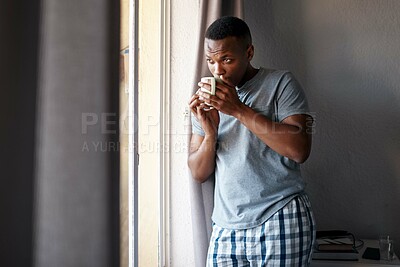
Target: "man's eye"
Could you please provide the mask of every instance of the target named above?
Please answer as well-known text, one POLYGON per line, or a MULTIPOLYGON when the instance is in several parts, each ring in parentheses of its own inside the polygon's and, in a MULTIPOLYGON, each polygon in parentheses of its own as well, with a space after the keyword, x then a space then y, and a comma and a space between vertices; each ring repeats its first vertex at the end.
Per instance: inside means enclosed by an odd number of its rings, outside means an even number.
POLYGON ((233 60, 228 58, 227 58, 225 59, 224 60, 225 63, 229 63, 233 60))
POLYGON ((213 60, 211 59, 206 59, 207 62, 211 64, 213 63, 213 60))

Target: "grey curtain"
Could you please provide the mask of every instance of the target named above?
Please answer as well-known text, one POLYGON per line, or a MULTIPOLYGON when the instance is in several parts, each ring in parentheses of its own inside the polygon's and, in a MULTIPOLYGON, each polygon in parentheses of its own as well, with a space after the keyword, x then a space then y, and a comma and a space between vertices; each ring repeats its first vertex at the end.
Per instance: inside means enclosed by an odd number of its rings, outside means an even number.
MULTIPOLYGON (((190 179, 190 191, 191 203, 192 221, 195 261, 196 267, 204 267, 206 264, 206 260, 208 245, 211 234, 211 216, 213 205, 214 177, 210 177, 205 183, 201 184, 196 183, 193 179, 190 179)), ((200 5, 200 18, 197 53, 196 71, 193 83, 195 86, 193 89, 193 93, 198 89, 197 84, 201 77, 210 75, 205 59, 203 44, 204 42, 204 34, 208 26, 216 19, 223 16, 229 15, 243 18, 243 0, 201 0, 200 5)))
POLYGON ((119 1, 93 0, 5 0, 0 9, 0 84, 2 94, 0 108, 1 177, 0 194, 0 266, 119 266, 119 152, 116 148, 119 135, 118 117, 119 77, 119 1))

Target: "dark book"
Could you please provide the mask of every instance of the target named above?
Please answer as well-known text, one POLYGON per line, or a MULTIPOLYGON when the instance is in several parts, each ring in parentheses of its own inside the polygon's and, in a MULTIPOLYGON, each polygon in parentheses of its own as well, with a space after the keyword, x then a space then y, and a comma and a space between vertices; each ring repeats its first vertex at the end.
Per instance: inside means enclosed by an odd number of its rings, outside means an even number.
POLYGON ((327 238, 320 238, 316 240, 316 249, 320 251, 352 251, 354 248, 354 240, 350 237, 329 237, 327 238))
POLYGON ((362 256, 362 258, 367 259, 376 260, 380 260, 380 252, 378 248, 375 248, 367 247, 362 256))
POLYGON ((359 253, 355 248, 355 239, 353 235, 344 231, 326 231, 317 233, 316 243, 314 248, 313 257, 314 260, 340 260, 357 261, 359 257, 359 253))

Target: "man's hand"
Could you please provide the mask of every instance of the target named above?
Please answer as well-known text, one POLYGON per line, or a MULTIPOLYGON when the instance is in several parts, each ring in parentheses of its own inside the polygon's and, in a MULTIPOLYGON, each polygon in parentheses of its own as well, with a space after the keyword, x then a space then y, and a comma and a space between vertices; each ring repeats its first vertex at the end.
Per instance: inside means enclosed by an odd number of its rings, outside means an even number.
POLYGON ((189 102, 189 106, 193 114, 197 119, 200 123, 205 133, 205 135, 209 135, 216 136, 218 131, 218 128, 220 120, 218 111, 212 106, 205 104, 204 94, 209 95, 208 93, 202 92, 199 89, 191 98, 189 102))
MULTIPOLYGON (((215 95, 211 95, 207 93, 202 91, 198 92, 199 98, 219 111, 225 114, 229 115, 234 116, 240 112, 244 105, 239 99, 235 87, 228 85, 224 83, 216 83, 216 91, 215 95)), ((210 90, 210 84, 200 82, 198 85, 205 88, 205 89, 210 90)))

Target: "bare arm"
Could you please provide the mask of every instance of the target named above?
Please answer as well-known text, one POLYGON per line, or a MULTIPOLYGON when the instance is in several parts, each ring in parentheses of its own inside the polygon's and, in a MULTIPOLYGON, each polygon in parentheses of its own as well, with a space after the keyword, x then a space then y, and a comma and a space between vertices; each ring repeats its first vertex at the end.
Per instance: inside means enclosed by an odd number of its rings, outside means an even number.
POLYGON ((306 115, 295 115, 287 117, 280 123, 274 122, 262 115, 257 113, 247 106, 243 105, 240 111, 235 114, 235 117, 261 140, 272 149, 280 154, 293 160, 298 163, 302 163, 306 161, 310 153, 312 140, 311 132, 309 128, 311 125, 310 121, 312 118, 306 115))
POLYGON ((192 113, 200 123, 205 134, 204 136, 193 134, 191 140, 188 161, 188 165, 194 179, 199 182, 204 182, 214 172, 215 166, 215 158, 219 119, 219 115, 217 109, 212 109, 207 111, 203 110, 209 106, 204 105, 204 101, 200 99, 199 95, 197 93, 190 99, 189 106, 192 113))
POLYGON ((205 136, 205 137, 195 134, 193 134, 191 139, 188 163, 193 178, 197 181, 201 183, 206 181, 209 176, 214 172, 215 166, 215 158, 216 138, 211 136, 205 136))

